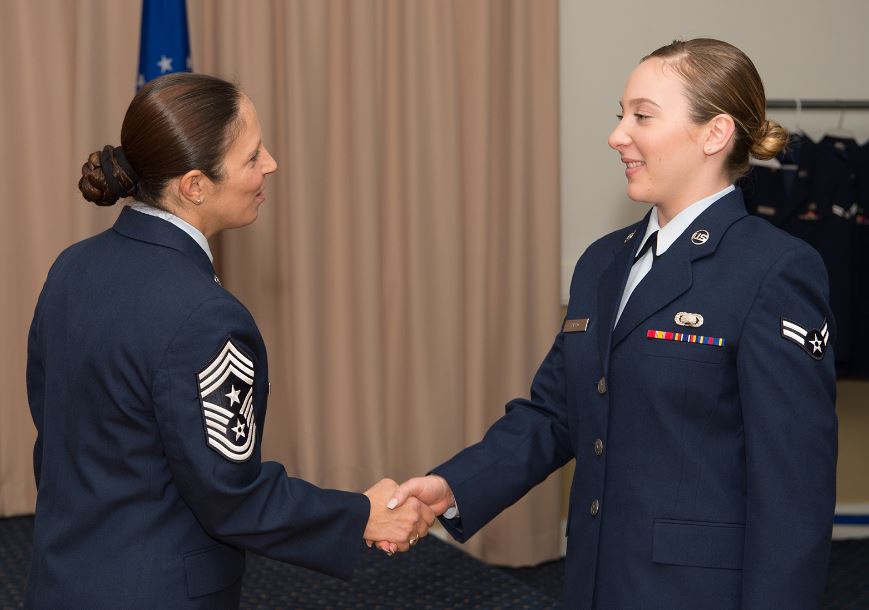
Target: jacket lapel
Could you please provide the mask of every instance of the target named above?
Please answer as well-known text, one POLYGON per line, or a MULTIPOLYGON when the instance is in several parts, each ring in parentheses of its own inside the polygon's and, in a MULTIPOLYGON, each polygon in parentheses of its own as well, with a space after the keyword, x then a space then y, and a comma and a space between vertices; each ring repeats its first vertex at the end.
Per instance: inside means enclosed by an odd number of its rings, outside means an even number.
POLYGON ((613 333, 610 349, 614 348, 642 322, 687 291, 692 285, 692 266, 695 261, 712 254, 729 227, 746 213, 741 191, 737 188, 710 206, 689 226, 654 264, 652 268, 637 286, 631 296, 613 333), (697 231, 706 231, 706 240, 692 239, 697 231))
POLYGON ((162 219, 138 212, 128 207, 124 207, 113 228, 118 233, 130 238, 171 248, 180 252, 192 260, 196 266, 210 276, 214 276, 214 268, 207 255, 195 240, 182 230, 174 225, 162 219))
POLYGON ((639 283, 631 295, 613 332, 612 350, 641 322, 688 290, 692 282, 691 262, 689 256, 689 250, 685 243, 690 244, 690 232, 688 240, 684 239, 685 235, 681 236, 654 264, 649 272, 639 283))
POLYGON ((598 334, 599 350, 604 376, 608 373, 610 345, 615 318, 638 245, 639 240, 644 236, 649 217, 648 212, 641 222, 631 227, 631 231, 626 232, 625 241, 617 246, 613 251, 613 258, 600 277, 598 284, 598 309, 600 320, 597 330, 598 334))

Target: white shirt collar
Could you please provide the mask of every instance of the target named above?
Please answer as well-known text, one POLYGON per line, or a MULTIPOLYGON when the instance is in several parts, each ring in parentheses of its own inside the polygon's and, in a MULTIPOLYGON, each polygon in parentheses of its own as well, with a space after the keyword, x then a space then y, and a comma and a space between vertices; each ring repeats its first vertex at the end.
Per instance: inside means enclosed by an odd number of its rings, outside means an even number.
POLYGON ((638 253, 647 239, 654 231, 658 231, 656 250, 656 255, 660 256, 671 246, 692 223, 701 214, 716 201, 736 189, 734 185, 730 185, 724 189, 714 194, 697 201, 681 211, 662 228, 659 226, 657 206, 652 209, 644 238, 639 242, 636 253, 638 253))
POLYGON ((194 226, 177 216, 165 210, 151 206, 142 202, 135 201, 128 205, 133 210, 159 218, 171 223, 184 231, 202 248, 213 264, 213 257, 207 240, 203 234, 194 226))

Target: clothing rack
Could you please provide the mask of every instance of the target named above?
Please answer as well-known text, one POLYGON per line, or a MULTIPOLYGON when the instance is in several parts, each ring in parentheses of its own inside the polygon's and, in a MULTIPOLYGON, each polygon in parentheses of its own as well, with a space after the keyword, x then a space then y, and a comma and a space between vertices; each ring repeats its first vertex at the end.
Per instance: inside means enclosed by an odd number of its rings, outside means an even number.
POLYGON ((806 99, 768 99, 766 103, 766 109, 807 110, 869 110, 869 100, 806 99))

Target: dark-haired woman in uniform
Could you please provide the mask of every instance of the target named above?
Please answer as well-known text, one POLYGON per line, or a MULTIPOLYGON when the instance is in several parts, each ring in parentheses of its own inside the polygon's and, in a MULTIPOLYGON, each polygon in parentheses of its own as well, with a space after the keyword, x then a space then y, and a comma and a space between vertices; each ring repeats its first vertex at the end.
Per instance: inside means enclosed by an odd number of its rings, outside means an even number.
POLYGON ((287 475, 281 464, 261 461, 261 445, 269 383, 266 350, 251 313, 217 281, 207 240, 222 230, 252 224, 265 197, 265 181, 277 165, 265 147, 254 104, 233 85, 211 76, 180 73, 153 80, 134 97, 123 122, 120 145, 90 154, 78 185, 86 200, 109 206, 122 197, 135 197, 110 230, 67 248, 52 266, 38 302, 29 335, 27 380, 30 408, 38 434, 33 456, 38 490, 32 561, 27 591, 27 607, 42 609, 237 609, 246 550, 348 579, 364 540, 391 540, 403 551, 425 534, 435 515, 419 501, 396 519, 384 507, 396 484, 386 478, 363 494, 320 488, 287 475))
POLYGON ((747 170, 750 154, 768 160, 786 141, 785 129, 766 119, 763 85, 753 63, 739 49, 718 40, 697 39, 664 46, 643 59, 627 80, 618 124, 608 139, 624 166, 629 198, 654 204, 643 220, 593 242, 576 264, 565 323, 534 379, 530 399, 514 399, 482 440, 423 477, 403 483, 391 506, 413 495, 434 507, 453 536, 463 541, 569 459, 576 458, 567 531, 565 607, 581 609, 819 609, 825 581, 835 498, 836 434, 834 358, 831 349, 835 328, 828 302, 828 279, 820 256, 807 244, 746 213, 741 193, 732 183, 747 170))

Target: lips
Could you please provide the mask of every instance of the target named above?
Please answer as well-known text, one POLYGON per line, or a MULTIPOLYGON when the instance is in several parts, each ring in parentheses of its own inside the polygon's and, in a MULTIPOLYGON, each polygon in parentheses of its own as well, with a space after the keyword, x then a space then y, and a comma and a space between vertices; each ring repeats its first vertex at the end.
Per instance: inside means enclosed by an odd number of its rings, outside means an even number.
POLYGON ((626 165, 625 173, 626 177, 630 178, 639 172, 646 164, 642 161, 625 158, 621 158, 622 162, 626 165))

